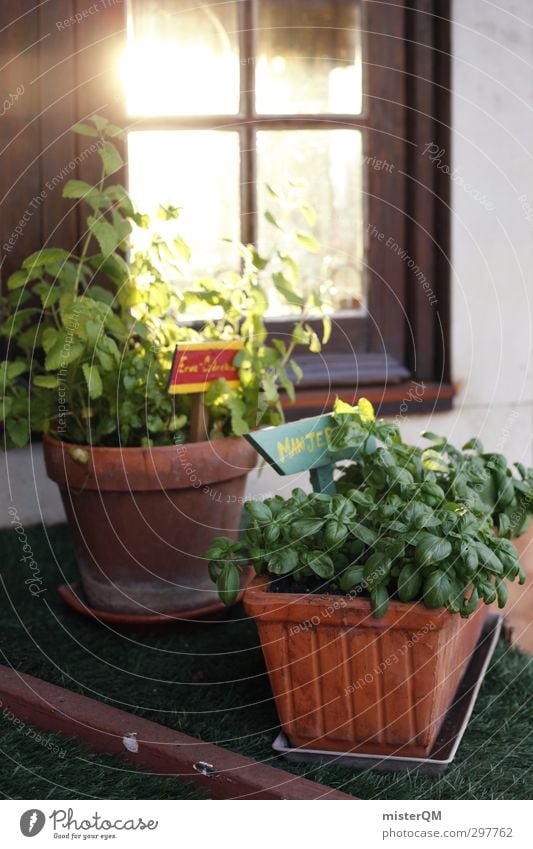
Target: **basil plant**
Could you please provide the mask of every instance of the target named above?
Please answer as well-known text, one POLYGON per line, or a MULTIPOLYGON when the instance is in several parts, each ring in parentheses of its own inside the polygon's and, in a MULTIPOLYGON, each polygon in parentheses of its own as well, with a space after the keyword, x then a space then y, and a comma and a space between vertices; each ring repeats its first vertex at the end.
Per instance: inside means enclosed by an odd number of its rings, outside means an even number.
POLYGON ((525 533, 533 514, 533 471, 518 464, 511 470, 502 454, 485 453, 478 440, 471 440, 460 450, 432 432, 423 434, 431 445, 425 449, 404 443, 397 425, 376 418, 371 403, 362 398, 355 408, 338 400, 333 411, 334 426, 331 444, 333 450, 353 449, 352 459, 342 462, 334 496, 295 489, 288 499, 277 495, 262 502, 247 501, 245 509, 249 522, 238 542, 218 537, 206 553, 221 598, 230 605, 238 594, 242 569, 250 563, 258 573, 272 576, 271 588, 301 593, 307 591, 369 597, 375 618, 384 615, 391 600, 422 603, 429 608, 443 607, 466 618, 475 611, 480 601, 505 607, 508 595, 507 581, 525 582, 525 573, 510 537, 525 533))

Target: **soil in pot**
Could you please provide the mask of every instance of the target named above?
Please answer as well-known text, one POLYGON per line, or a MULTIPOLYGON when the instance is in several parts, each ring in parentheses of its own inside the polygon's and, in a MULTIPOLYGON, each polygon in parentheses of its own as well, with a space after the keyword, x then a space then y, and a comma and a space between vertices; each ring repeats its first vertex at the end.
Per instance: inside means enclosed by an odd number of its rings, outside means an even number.
POLYGON ((115 448, 75 446, 45 437, 44 448, 47 473, 59 486, 72 533, 83 589, 90 604, 99 610, 138 615, 176 613, 217 603, 218 597, 202 555, 213 538, 222 534, 235 538, 238 532, 247 473, 256 465, 257 453, 244 439, 230 438, 209 442, 150 448, 115 448))
POLYGON ((467 620, 441 609, 431 610, 420 604, 408 604, 392 601, 385 617, 374 619, 368 599, 312 593, 303 596, 265 591, 265 579, 259 579, 244 593, 245 610, 256 622, 281 724, 292 746, 340 752, 428 757, 480 633, 487 613, 484 604, 467 620))

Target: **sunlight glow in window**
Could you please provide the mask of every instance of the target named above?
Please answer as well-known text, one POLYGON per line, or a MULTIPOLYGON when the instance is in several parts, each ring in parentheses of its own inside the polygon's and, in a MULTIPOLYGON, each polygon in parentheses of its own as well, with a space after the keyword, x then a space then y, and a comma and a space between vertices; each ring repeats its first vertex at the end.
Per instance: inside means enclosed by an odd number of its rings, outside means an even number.
POLYGON ((238 3, 228 2, 219 4, 174 0, 128 0, 127 45, 121 61, 121 74, 125 88, 127 110, 130 115, 149 116, 220 114, 234 114, 238 111, 240 78, 238 32, 238 3))
POLYGON ((207 274, 224 267, 236 265, 235 249, 223 239, 228 238, 239 240, 239 158, 237 133, 213 131, 144 131, 128 133, 128 154, 130 191, 137 206, 143 212, 155 215, 160 204, 181 207, 183 211, 175 225, 177 231, 189 245, 192 253, 191 271, 198 274, 207 274))
POLYGON ((121 76, 125 87, 127 111, 130 115, 193 115, 235 113, 238 109, 239 66, 237 56, 232 54, 220 56, 212 52, 202 44, 180 46, 179 50, 171 43, 163 41, 144 41, 127 48, 121 60, 121 76))
MULTIPOLYGON (((161 118, 161 126, 129 132, 129 186, 137 208, 154 216, 160 203, 184 209, 176 228, 192 250, 191 274, 209 274, 238 265, 235 248, 225 240, 241 240, 240 158, 253 160, 257 177, 258 247, 267 254, 272 248, 272 235, 263 218, 270 205, 264 184, 272 184, 283 193, 290 179, 309 181, 307 202, 318 212, 315 233, 322 247, 320 254, 295 256, 301 263, 304 289, 327 288, 338 313, 364 310, 362 136, 358 129, 310 129, 278 130, 263 123, 253 136, 252 151, 243 149, 237 126, 250 120, 254 113, 239 116, 241 77, 252 61, 255 78, 255 108, 258 115, 358 114, 362 107, 360 20, 360 3, 341 0, 305 5, 299 9, 273 0, 258 0, 259 26, 256 35, 256 55, 241 55, 239 3, 230 1, 212 4, 187 0, 128 0, 128 43, 120 63, 127 113, 135 118, 161 118), (205 116, 207 129, 199 129, 164 119, 205 116), (235 124, 225 129, 217 127, 217 116, 235 116, 235 124)), ((272 291, 272 310, 279 316, 283 308, 272 291)))

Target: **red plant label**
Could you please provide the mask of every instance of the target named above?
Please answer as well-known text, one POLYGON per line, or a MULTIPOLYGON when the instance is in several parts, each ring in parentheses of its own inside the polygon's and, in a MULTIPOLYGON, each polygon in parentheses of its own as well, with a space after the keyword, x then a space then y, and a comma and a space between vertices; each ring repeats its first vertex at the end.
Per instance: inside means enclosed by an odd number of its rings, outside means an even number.
POLYGON ((177 345, 173 360, 169 385, 169 392, 173 394, 198 393, 207 391, 213 382, 224 377, 230 386, 238 386, 240 382, 237 367, 232 364, 237 351, 243 348, 242 340, 233 342, 186 343, 177 345))

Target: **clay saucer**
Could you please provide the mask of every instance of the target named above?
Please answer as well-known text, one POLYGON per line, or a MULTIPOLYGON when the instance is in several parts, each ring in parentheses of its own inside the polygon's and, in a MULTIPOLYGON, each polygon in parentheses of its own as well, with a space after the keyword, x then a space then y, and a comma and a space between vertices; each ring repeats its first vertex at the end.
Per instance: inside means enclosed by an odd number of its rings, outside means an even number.
MULTIPOLYGON (((63 584, 58 587, 58 593, 62 600, 73 610, 82 615, 120 628, 148 630, 177 630, 184 626, 191 625, 198 623, 204 625, 224 619, 229 610, 222 602, 218 601, 198 607, 172 613, 156 614, 135 614, 104 611, 91 607, 85 595, 79 580, 69 584, 63 584)), ((242 588, 238 598, 240 602, 244 591, 253 578, 253 569, 243 575, 242 588)))

